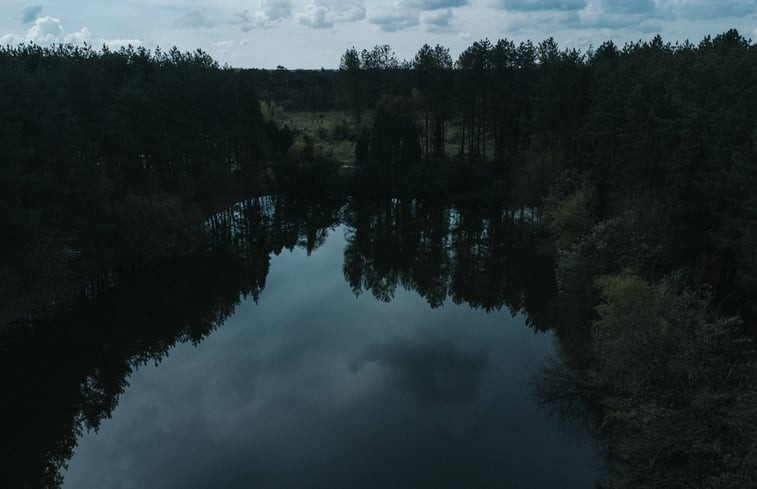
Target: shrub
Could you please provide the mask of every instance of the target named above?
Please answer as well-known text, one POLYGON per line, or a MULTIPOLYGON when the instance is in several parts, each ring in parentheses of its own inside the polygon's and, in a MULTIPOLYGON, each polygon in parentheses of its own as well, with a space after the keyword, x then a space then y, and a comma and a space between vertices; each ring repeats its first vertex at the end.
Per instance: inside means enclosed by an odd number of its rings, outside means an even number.
POLYGON ((751 359, 754 354, 752 342, 739 335, 737 321, 713 316, 708 310, 708 298, 679 288, 675 276, 654 285, 635 275, 622 274, 598 279, 602 302, 597 309, 599 317, 593 324, 593 349, 596 360, 587 377, 599 388, 599 400, 604 414, 600 425, 610 439, 613 458, 617 463, 617 487, 716 488, 757 487, 757 462, 754 439, 757 434, 757 366, 751 359))

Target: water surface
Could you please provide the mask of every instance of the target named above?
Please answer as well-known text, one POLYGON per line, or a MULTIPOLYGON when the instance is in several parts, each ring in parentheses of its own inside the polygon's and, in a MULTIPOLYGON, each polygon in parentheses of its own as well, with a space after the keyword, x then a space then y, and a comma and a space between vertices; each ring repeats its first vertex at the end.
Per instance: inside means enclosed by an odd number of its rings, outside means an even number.
POLYGON ((315 219, 310 208, 306 220, 289 218, 278 202, 267 202, 232 215, 232 237, 247 236, 229 246, 234 257, 193 266, 203 271, 197 277, 176 279, 184 284, 203 279, 199 296, 161 280, 134 303, 117 291, 97 316, 99 323, 124 321, 98 341, 98 348, 112 340, 122 353, 104 352, 89 366, 79 398, 85 417, 93 398, 101 397, 94 421, 83 423, 66 470, 61 470, 64 488, 391 488, 584 488, 593 486, 600 464, 595 443, 564 427, 535 401, 531 377, 554 349, 554 334, 536 326, 523 305, 533 303, 543 287, 526 279, 538 274, 538 264, 515 252, 512 267, 503 236, 522 241, 504 216, 505 233, 491 218, 466 216, 450 210, 429 210, 392 201, 367 210, 337 207, 315 219), (113 335, 144 323, 145 332, 116 340, 113 335), (125 358, 118 370, 98 362, 109 356, 125 358), (478 273, 462 273, 478 266, 478 273))

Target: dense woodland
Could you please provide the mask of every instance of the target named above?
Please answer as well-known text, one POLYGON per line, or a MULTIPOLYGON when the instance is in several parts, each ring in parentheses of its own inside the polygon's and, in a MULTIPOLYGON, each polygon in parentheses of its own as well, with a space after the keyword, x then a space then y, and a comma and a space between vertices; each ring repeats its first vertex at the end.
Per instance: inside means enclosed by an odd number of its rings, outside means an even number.
POLYGON ((480 307, 500 307, 502 287, 472 280, 496 270, 518 270, 503 250, 444 276, 423 267, 422 257, 444 254, 444 246, 389 232, 398 212, 428 220, 446 234, 443 216, 423 212, 423 203, 446 202, 491 211, 483 233, 497 232, 499 219, 525 216, 539 239, 529 243, 556 278, 550 306, 531 307, 536 324, 558 329, 564 354, 542 374, 543 398, 556 404, 575 396, 589 403, 616 469, 610 487, 754 487, 757 483, 754 440, 757 435, 757 358, 753 343, 757 303, 757 46, 733 30, 699 42, 668 44, 659 37, 619 47, 609 41, 587 52, 560 49, 551 38, 540 43, 478 40, 455 59, 444 46, 423 46, 411 61, 399 61, 388 46, 346 51, 337 71, 239 70, 220 66, 202 52, 24 46, 0 48, 0 136, 4 150, 0 179, 0 297, 4 322, 61 297, 61 285, 81 285, 192 251, 205 241, 198 229, 202 219, 243 196, 273 192, 318 198, 350 195, 363 199, 397 197, 414 202, 409 208, 364 205, 347 217, 356 230, 345 253, 345 275, 357 293, 364 288, 385 299, 398 284, 419 290, 433 306, 455 283, 476 282, 480 307), (288 110, 348 113, 350 124, 336 127, 328 137, 354 143, 354 165, 340 165, 315 149, 309 138, 295 144, 298 129, 275 123, 259 101, 288 110), (371 258, 378 242, 400 239, 391 246, 400 255, 390 261, 371 258))
POLYGON ((28 300, 12 303, 32 296, 32 306, 46 303, 60 291, 60 284, 76 285, 118 266, 134 266, 155 261, 192 241, 188 229, 211 210, 225 206, 257 186, 261 174, 260 163, 281 153, 277 128, 262 121, 257 96, 249 78, 235 70, 223 69, 204 52, 182 53, 175 49, 165 52, 131 48, 115 51, 66 46, 47 48, 32 45, 0 48, 0 136, 4 150, 0 178, 0 235, 0 300, 7 318, 31 306, 28 300))

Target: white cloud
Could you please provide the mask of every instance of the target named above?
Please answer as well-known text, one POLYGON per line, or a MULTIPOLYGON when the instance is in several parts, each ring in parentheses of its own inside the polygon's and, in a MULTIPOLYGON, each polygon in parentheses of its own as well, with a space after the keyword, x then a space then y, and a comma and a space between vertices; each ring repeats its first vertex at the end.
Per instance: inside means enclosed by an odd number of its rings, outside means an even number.
POLYGON ((24 43, 23 42, 41 45, 60 44, 82 44, 86 43, 97 47, 105 45, 112 49, 116 49, 130 44, 134 46, 141 45, 143 42, 139 39, 111 39, 93 36, 88 27, 83 27, 78 31, 72 32, 67 34, 60 19, 49 16, 36 18, 34 25, 29 28, 25 35, 7 34, 0 37, 0 45, 24 43))
POLYGON ((347 0, 343 1, 333 0, 317 0, 318 3, 327 7, 336 13, 337 20, 345 22, 349 22, 361 20, 366 17, 366 9, 362 0, 347 0))
POLYGON ((278 21, 285 19, 291 16, 292 12, 292 5, 290 0, 259 0, 259 7, 255 14, 255 18, 262 24, 266 25, 278 21))
POLYGON ((90 31, 84 26, 80 31, 65 35, 64 42, 69 43, 77 44, 90 43, 92 40, 92 35, 90 31))
POLYGON ((20 43, 24 41, 23 37, 12 34, 6 34, 0 37, 0 45, 4 46, 9 45, 15 45, 20 43))
POLYGON ((446 32, 452 30, 453 23, 456 19, 452 9, 468 8, 470 4, 469 0, 396 0, 390 5, 384 5, 372 11, 372 15, 368 17, 368 22, 378 27, 381 31, 389 33, 413 28, 422 25, 426 32, 446 32))
POLYGON ((206 9, 190 9, 173 22, 176 27, 189 30, 208 29, 234 25, 239 25, 244 32, 259 28, 271 27, 292 16, 292 4, 290 0, 259 0, 257 9, 252 11, 247 9, 234 13, 228 12, 211 18, 207 13, 206 9))
POLYGON ((254 29, 271 27, 292 16, 292 5, 290 0, 259 0, 258 9, 252 12, 246 9, 233 15, 233 19, 228 23, 239 25, 243 31, 247 32, 254 29))
POLYGON ((143 43, 143 41, 139 39, 107 39, 99 38, 97 43, 98 45, 102 44, 107 46, 108 48, 116 50, 122 47, 135 46, 141 46, 143 43))
POLYGON ((305 12, 299 15, 299 22, 304 25, 315 28, 329 28, 333 26, 335 22, 333 14, 325 7, 311 3, 305 6, 305 12))
POLYGON ((297 15, 300 24, 316 28, 327 28, 331 27, 338 22, 351 22, 361 20, 365 18, 366 9, 362 0, 348 0, 344 1, 334 0, 311 0, 304 6, 304 11, 297 15))
POLYGON ((63 41, 64 34, 64 30, 60 20, 50 16, 36 18, 34 25, 27 31, 26 40, 32 42, 39 44, 59 43, 63 41))

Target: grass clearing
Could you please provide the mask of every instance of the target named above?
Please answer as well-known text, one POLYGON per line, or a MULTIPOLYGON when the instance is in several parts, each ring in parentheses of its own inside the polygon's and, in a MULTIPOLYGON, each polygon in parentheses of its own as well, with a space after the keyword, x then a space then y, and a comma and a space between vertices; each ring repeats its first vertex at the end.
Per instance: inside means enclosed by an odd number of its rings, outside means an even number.
POLYGON ((295 138, 292 150, 296 152, 305 151, 312 145, 312 151, 317 155, 336 162, 344 169, 353 169, 355 164, 355 144, 357 137, 357 132, 354 124, 348 112, 287 112, 280 106, 273 102, 261 101, 261 108, 264 119, 274 121, 278 127, 289 127, 295 138))

